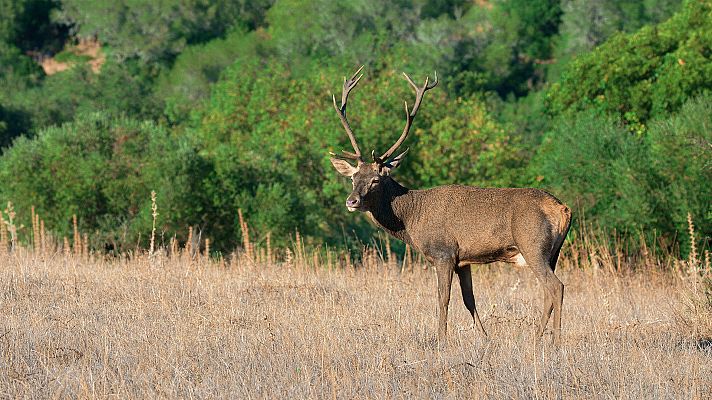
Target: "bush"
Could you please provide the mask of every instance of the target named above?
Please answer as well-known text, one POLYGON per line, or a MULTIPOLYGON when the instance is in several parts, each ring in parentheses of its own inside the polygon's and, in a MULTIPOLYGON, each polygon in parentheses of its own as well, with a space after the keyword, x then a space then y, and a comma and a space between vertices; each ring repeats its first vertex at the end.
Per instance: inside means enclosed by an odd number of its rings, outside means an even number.
POLYGON ((621 121, 609 116, 603 116, 592 110, 581 112, 565 119, 559 119, 555 129, 546 136, 530 168, 541 178, 543 186, 549 188, 577 210, 579 225, 582 220, 619 233, 643 231, 650 236, 662 237, 661 245, 670 245, 676 240, 681 240, 683 252, 688 248, 686 213, 691 213, 700 231, 708 242, 712 231, 712 190, 708 182, 712 181, 712 155, 710 151, 712 118, 712 96, 705 96, 687 102, 677 115, 652 121, 647 135, 641 137, 627 131, 621 121))
POLYGON ((92 232, 93 244, 97 246, 107 245, 118 250, 137 245, 139 236, 144 244, 151 229, 150 190, 157 190, 160 216, 159 231, 174 231, 181 227, 175 226, 176 221, 191 221, 175 210, 185 208, 183 201, 187 196, 182 193, 191 188, 178 185, 185 180, 185 166, 190 164, 190 149, 175 143, 166 130, 149 122, 140 122, 126 118, 116 118, 100 113, 82 115, 73 122, 40 131, 35 139, 21 138, 0 158, 0 202, 12 201, 25 224, 29 227, 29 209, 34 205, 39 213, 59 236, 70 234, 72 214, 77 214, 82 232, 92 232))
POLYGON ((189 44, 200 43, 222 35, 230 29, 242 25, 254 27, 262 23, 266 9, 270 7, 273 0, 245 1, 172 0, 159 2, 143 0, 120 0, 109 2, 98 2, 79 0, 63 0, 61 10, 57 14, 57 20, 74 26, 82 36, 97 36, 100 41, 111 47, 113 52, 119 59, 138 58, 146 62, 170 61, 189 44))
POLYGON ((616 35, 594 50, 574 60, 566 69, 559 82, 553 85, 548 97, 552 114, 558 115, 568 112, 574 113, 591 108, 611 113, 624 120, 631 130, 643 132, 648 121, 656 117, 663 117, 678 110, 687 99, 701 93, 709 92, 712 86, 712 3, 707 1, 687 0, 681 10, 667 21, 655 26, 647 26, 634 33, 616 35))
POLYGON ((225 39, 216 39, 204 44, 189 46, 179 55, 171 69, 163 73, 158 80, 155 91, 157 96, 165 101, 165 108, 164 113, 172 123, 177 123, 185 122, 190 113, 197 105, 209 97, 212 83, 217 82, 224 69, 235 62, 237 58, 257 57, 255 35, 246 33, 243 29, 231 32, 225 39))

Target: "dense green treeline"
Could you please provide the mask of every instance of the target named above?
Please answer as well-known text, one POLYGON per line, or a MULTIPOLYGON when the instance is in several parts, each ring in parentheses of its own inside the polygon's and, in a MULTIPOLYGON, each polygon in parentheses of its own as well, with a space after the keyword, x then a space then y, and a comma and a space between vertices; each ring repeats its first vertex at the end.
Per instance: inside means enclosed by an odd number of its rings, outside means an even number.
POLYGON ((135 246, 150 230, 150 191, 158 192, 160 231, 183 239, 189 225, 202 229, 220 249, 231 249, 239 244, 238 207, 244 211, 258 241, 268 233, 285 241, 295 229, 315 240, 347 245, 367 239, 372 227, 343 208, 348 184, 331 170, 326 153, 350 146, 331 105, 331 93, 340 91, 341 77, 366 63, 366 76, 350 101, 349 118, 363 149, 382 151, 396 139, 405 121, 401 103, 414 97, 399 72, 408 71, 418 82, 437 69, 441 85, 427 95, 407 144, 411 149, 397 176, 410 187, 428 187, 452 182, 484 186, 536 186, 548 189, 573 206, 577 215, 607 230, 658 238, 658 245, 668 247, 685 235, 687 212, 692 214, 703 242, 712 233, 712 165, 710 119, 712 104, 712 2, 699 0, 593 1, 494 1, 424 0, 384 2, 365 0, 343 3, 322 0, 302 1, 173 1, 121 0, 110 3, 75 0, 0 0, 0 202, 13 201, 23 220, 32 204, 60 236, 68 233, 72 214, 78 215, 82 230, 93 233, 96 248, 119 249, 135 246), (98 72, 87 57, 73 50, 80 38, 97 38, 104 58, 98 72), (48 75, 37 63, 49 57, 73 63, 71 68, 48 75))

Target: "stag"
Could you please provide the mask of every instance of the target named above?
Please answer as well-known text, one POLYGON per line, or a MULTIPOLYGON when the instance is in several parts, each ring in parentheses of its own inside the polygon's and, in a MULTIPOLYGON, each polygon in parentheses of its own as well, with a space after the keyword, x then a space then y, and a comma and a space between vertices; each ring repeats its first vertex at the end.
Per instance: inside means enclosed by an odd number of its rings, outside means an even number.
POLYGON ((425 93, 438 84, 437 73, 432 84, 427 77, 423 86, 418 86, 407 74, 402 73, 416 94, 412 110, 405 101, 406 121, 399 139, 380 157, 372 150, 372 162, 365 162, 346 115, 346 107, 349 94, 362 78, 362 65, 350 79, 344 78, 340 107, 333 95, 334 107, 353 147, 353 152, 343 150, 340 154, 331 153, 330 162, 340 174, 352 179, 353 189, 345 203, 350 212, 359 211, 364 213, 377 225, 394 237, 408 244, 421 253, 434 268, 437 276, 439 321, 438 341, 443 342, 447 335, 447 319, 453 273, 458 275, 463 301, 479 331, 487 338, 486 332, 478 315, 472 286, 471 265, 501 261, 529 267, 543 287, 544 305, 536 333, 537 343, 541 340, 553 310, 553 323, 554 343, 560 343, 561 329, 561 314, 564 286, 554 273, 560 250, 570 227, 571 210, 551 194, 541 190, 529 188, 483 188, 458 185, 447 185, 424 190, 411 190, 399 184, 390 173, 401 164, 408 149, 393 157, 408 135, 425 93))

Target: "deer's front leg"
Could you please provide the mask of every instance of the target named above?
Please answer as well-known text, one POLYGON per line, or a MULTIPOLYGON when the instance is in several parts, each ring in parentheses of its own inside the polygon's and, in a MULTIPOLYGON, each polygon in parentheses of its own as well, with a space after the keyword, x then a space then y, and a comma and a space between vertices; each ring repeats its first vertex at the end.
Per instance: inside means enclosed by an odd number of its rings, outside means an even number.
POLYGON ((438 327, 438 340, 441 344, 445 342, 447 335, 447 326, 448 308, 451 290, 451 286, 455 265, 454 256, 452 259, 448 258, 434 258, 430 261, 434 266, 437 274, 439 322, 438 327))

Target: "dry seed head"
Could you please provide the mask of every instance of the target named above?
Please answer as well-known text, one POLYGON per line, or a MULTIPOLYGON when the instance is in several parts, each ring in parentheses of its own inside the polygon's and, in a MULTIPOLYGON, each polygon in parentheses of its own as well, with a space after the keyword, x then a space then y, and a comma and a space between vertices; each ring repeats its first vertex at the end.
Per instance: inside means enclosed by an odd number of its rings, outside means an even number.
POLYGON ((12 202, 8 201, 7 206, 5 212, 9 220, 6 222, 7 226, 10 236, 10 241, 11 251, 15 250, 17 244, 16 227, 14 223, 14 219, 16 215, 12 202))
POLYGON ((83 234, 82 247, 82 256, 88 259, 89 257, 89 247, 88 234, 84 233, 86 234, 83 234))
POLYGON ((691 272, 695 272, 699 262, 698 258, 696 245, 695 232, 694 226, 692 218, 691 213, 688 212, 687 216, 688 228, 690 239, 690 245, 689 264, 691 272))
POLYGON ((152 223, 152 230, 150 240, 150 244, 149 255, 153 255, 155 248, 155 242, 156 220, 158 215, 157 210, 156 196, 156 192, 152 190, 151 193, 151 202, 152 218, 153 216, 152 223))
POLYGON ((3 217, 0 211, 0 257, 6 256, 8 252, 8 241, 6 224, 3 217))
POLYGON ((268 263, 272 263, 273 261, 272 257, 271 238, 271 232, 268 232, 266 236, 267 257, 267 261, 268 263))
POLYGON ((79 233, 78 226, 77 218, 76 214, 73 214, 72 221, 73 219, 73 228, 74 250, 74 254, 78 256, 79 254, 80 256, 81 248, 81 238, 79 233))
POLYGON ((292 251, 287 247, 285 250, 285 265, 290 268, 293 266, 293 260, 292 251))
POLYGON ((249 229, 247 224, 243 216, 243 214, 240 208, 238 208, 238 214, 239 222, 242 234, 243 243, 244 251, 248 258, 253 259, 253 252, 252 245, 250 241, 249 233, 249 229))
POLYGON ((44 220, 40 220, 40 236, 41 250, 43 254, 46 254, 47 250, 47 240, 45 228, 45 224, 44 220))
POLYGON ((38 248, 39 235, 38 234, 38 227, 36 224, 36 217, 35 208, 33 204, 31 207, 31 212, 32 234, 32 245, 35 250, 38 248))
POLYGON ((192 246, 193 234, 193 230, 192 226, 188 226, 188 236, 187 241, 185 247, 185 249, 189 256, 193 255, 192 254, 192 246))

